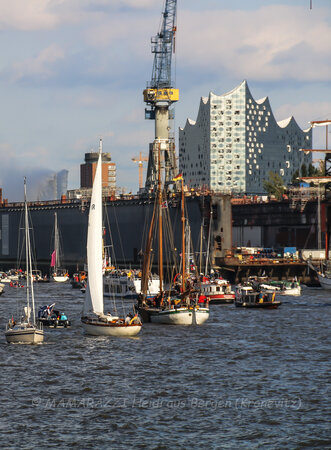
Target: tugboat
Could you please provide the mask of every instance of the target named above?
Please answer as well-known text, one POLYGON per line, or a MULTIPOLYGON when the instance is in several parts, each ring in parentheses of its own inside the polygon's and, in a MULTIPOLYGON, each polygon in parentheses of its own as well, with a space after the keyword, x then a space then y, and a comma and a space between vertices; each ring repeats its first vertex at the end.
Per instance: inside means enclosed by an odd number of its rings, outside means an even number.
POLYGON ((255 290, 251 285, 246 285, 244 286, 237 286, 236 293, 235 306, 239 307, 254 308, 258 308, 275 309, 282 305, 280 301, 275 300, 276 292, 264 291, 255 290))
POLYGON ((68 318, 65 313, 61 312, 58 310, 54 310, 55 303, 51 305, 45 305, 39 308, 37 322, 41 324, 46 327, 53 328, 67 328, 71 326, 71 322, 68 318))

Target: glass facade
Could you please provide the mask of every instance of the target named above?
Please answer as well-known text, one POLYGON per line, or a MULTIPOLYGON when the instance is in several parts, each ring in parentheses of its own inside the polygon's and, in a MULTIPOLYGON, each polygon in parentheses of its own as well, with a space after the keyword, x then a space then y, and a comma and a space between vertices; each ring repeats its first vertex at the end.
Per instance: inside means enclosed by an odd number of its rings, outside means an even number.
POLYGON ((188 120, 184 128, 179 130, 179 167, 185 179, 185 183, 194 188, 206 187, 216 192, 226 192, 256 194, 264 194, 263 181, 267 178, 270 171, 280 174, 283 178, 285 184, 289 184, 295 171, 304 163, 308 165, 311 161, 311 154, 306 155, 298 150, 302 148, 311 148, 312 144, 311 140, 312 136, 311 129, 305 132, 298 126, 293 117, 277 123, 272 113, 268 98, 255 101, 252 96, 245 81, 232 91, 220 96, 210 93, 209 98, 201 98, 197 121, 188 120))

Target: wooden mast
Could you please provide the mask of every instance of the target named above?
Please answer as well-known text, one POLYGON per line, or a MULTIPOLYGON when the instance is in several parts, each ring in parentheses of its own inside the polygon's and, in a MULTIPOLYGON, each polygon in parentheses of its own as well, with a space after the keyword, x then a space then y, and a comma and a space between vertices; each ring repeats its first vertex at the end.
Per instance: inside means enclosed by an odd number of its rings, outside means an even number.
POLYGON ((185 292, 186 270, 185 249, 185 217, 184 196, 184 187, 183 176, 181 179, 181 211, 182 231, 182 292, 185 292))
POLYGON ((159 284, 160 294, 163 290, 163 239, 162 216, 162 197, 161 174, 161 156, 160 143, 158 146, 158 227, 159 247, 158 251, 159 269, 159 280, 160 280, 159 284))

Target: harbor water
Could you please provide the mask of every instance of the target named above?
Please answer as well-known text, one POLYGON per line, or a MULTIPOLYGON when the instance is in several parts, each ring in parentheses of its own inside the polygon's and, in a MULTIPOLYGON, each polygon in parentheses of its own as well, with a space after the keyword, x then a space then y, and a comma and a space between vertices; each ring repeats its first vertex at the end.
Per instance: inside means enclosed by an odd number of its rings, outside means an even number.
POLYGON ((46 283, 36 285, 36 299, 40 305, 56 303, 56 309, 66 312, 72 323, 72 328, 45 330, 44 344, 32 346, 6 344, 4 332, 7 321, 16 311, 17 299, 24 298, 24 290, 6 286, 4 294, 0 298, 0 367, 1 395, 0 447, 6 449, 57 448, 88 449, 126 449, 130 448, 165 449, 251 449, 261 448, 272 449, 331 448, 330 409, 330 332, 331 293, 320 289, 303 288, 302 297, 279 297, 283 302, 278 310, 255 310, 217 305, 211 306, 210 319, 202 326, 186 327, 146 324, 136 339, 85 336, 80 321, 84 295, 67 284, 46 283))

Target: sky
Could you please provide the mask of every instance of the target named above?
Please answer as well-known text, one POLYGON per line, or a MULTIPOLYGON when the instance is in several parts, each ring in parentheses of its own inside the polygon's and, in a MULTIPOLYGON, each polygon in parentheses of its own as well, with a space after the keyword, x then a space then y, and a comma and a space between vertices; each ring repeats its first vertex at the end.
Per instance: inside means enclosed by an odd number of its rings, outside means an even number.
MULTIPOLYGON (((51 174, 66 168, 69 172, 69 190, 80 186, 80 164, 84 162, 84 154, 98 148, 99 139, 103 138, 103 152, 109 152, 117 167, 117 186, 127 192, 138 192, 138 164, 131 160, 141 152, 148 157, 148 146, 154 137, 154 123, 144 119, 143 90, 151 77, 153 59, 149 39, 158 32, 165 0, 0 0, 0 186, 7 201, 21 201, 23 196, 23 177, 27 176, 28 200, 37 200, 41 182, 51 174)), ((311 120, 331 119, 331 0, 311 0, 314 8, 310 9, 310 0, 178 0, 177 13, 176 53, 173 59, 173 78, 180 93, 180 100, 176 105, 175 131, 184 126, 187 118, 196 119, 200 100, 211 92, 221 95, 236 87, 245 79, 254 98, 258 99, 268 96, 277 121, 293 115, 301 128, 306 129, 311 120)), ((313 148, 326 148, 325 127, 313 130, 313 148)))

